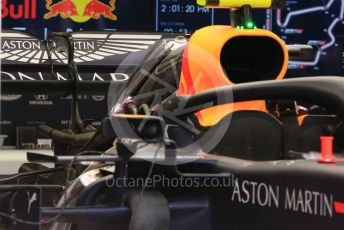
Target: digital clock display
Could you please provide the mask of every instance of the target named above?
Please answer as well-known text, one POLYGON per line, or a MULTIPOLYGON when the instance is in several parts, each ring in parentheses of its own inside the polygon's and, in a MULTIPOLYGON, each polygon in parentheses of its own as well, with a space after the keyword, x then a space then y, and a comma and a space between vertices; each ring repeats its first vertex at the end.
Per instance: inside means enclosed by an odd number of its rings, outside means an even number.
MULTIPOLYGON (((155 31, 166 32, 172 32, 187 33, 192 32, 202 27, 216 24, 229 25, 230 21, 229 9, 212 9, 201 7, 197 5, 195 0, 156 0, 156 4, 155 7, 156 11, 155 16, 155 31)), ((265 12, 255 12, 255 14, 258 14, 257 19, 257 25, 263 25, 265 22, 265 12)))
POLYGON ((201 27, 213 24, 214 22, 214 9, 210 9, 198 6, 197 6, 193 0, 182 0, 184 1, 176 0, 156 0, 156 31, 169 32, 174 32, 187 33, 195 30, 201 27))

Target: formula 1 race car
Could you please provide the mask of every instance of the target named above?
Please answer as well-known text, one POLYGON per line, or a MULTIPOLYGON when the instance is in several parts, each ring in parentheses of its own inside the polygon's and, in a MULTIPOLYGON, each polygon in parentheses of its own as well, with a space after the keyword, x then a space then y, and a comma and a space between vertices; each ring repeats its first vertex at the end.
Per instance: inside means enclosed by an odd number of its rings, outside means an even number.
MULTIPOLYGON (((131 70, 129 84, 80 81, 83 55, 75 51, 75 40, 91 37, 87 32, 70 33, 52 33, 49 41, 41 41, 42 59, 35 68, 49 72, 52 67, 67 74, 67 80, 56 81, 66 76, 56 74, 51 81, 2 81, 2 94, 27 94, 38 93, 64 96, 72 92, 71 124, 69 129, 58 130, 42 124, 37 128, 39 132, 53 140, 53 156, 27 152, 28 163, 21 166, 18 174, 0 179, 0 215, 6 229, 148 229, 332 229, 338 229, 344 224, 344 195, 340 187, 344 180, 344 78, 339 76, 303 77, 292 79, 284 79, 290 59, 303 60, 312 58, 312 47, 301 45, 287 45, 276 35, 269 31, 256 28, 251 13, 251 7, 268 8, 281 8, 284 1, 198 1, 202 6, 231 8, 231 26, 211 26, 200 29, 191 35, 157 34, 142 34, 141 40, 152 46, 143 52, 141 59, 128 57, 117 69, 118 73, 133 62, 141 64, 131 70), (104 118, 99 128, 84 124, 79 112, 78 96, 83 94, 108 95, 109 116, 104 118), (42 163, 53 163, 56 167, 48 168, 42 163)), ((104 45, 104 39, 125 36, 121 33, 96 32, 92 35, 104 45)), ((111 54, 111 45, 99 49, 97 54, 86 54, 95 59, 111 54)), ((18 32, 6 31, 8 38, 29 36, 18 32)), ((3 67, 9 71, 14 68, 4 60, 3 67)), ((25 68, 32 72, 32 63, 25 68)))

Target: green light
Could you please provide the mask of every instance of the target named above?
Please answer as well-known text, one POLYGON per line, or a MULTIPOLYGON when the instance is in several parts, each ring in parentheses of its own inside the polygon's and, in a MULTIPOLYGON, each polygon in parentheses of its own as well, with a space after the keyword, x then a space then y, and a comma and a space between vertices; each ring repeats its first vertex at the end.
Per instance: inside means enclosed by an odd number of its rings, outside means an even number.
POLYGON ((248 21, 247 23, 246 21, 245 27, 248 29, 253 29, 255 26, 254 22, 250 21, 248 21))

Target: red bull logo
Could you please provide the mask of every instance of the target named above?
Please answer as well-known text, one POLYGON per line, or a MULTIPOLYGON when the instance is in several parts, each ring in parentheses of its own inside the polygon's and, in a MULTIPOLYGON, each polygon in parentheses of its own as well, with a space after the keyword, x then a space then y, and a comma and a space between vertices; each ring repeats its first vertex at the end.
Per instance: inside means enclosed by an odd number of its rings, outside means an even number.
POLYGON ((36 19, 37 17, 37 0, 33 0, 15 1, 2 0, 1 3, 1 18, 22 19, 36 19))
POLYGON ((52 0, 46 0, 46 8, 50 11, 44 15, 45 20, 50 18, 59 16, 64 19, 69 18, 78 23, 83 23, 87 21, 92 18, 94 19, 98 19, 101 17, 103 17, 114 21, 117 20, 117 16, 113 12, 115 9, 115 0, 110 0, 108 5, 104 3, 99 0, 63 0, 54 4, 52 0))

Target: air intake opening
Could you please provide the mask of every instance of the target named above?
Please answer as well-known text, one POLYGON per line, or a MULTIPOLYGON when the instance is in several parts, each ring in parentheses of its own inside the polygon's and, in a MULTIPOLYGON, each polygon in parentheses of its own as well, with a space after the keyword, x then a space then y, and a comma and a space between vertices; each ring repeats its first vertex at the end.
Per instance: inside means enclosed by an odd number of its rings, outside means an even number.
POLYGON ((270 80, 276 79, 282 69, 285 57, 281 45, 275 40, 273 38, 260 36, 239 36, 231 39, 225 44, 221 52, 221 64, 225 73, 226 73, 229 80, 234 83, 242 83, 255 81, 270 80))

